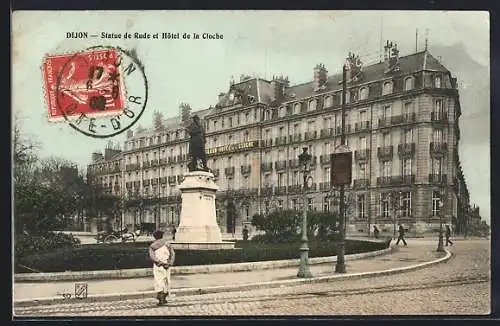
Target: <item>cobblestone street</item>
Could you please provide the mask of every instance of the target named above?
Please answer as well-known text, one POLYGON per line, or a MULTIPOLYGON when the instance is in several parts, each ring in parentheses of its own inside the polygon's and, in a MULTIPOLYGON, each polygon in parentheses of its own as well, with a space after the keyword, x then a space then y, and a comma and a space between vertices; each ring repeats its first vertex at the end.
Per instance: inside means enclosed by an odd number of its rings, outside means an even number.
POLYGON ((350 314, 354 315, 429 314, 488 314, 490 310, 490 242, 486 240, 457 241, 450 249, 455 256, 448 262, 423 269, 405 273, 382 277, 340 281, 328 283, 313 284, 239 292, 219 293, 173 298, 166 307, 155 307, 155 299, 74 304, 16 308, 15 315, 74 316, 143 316, 147 315, 166 316, 193 315, 341 315, 350 314))

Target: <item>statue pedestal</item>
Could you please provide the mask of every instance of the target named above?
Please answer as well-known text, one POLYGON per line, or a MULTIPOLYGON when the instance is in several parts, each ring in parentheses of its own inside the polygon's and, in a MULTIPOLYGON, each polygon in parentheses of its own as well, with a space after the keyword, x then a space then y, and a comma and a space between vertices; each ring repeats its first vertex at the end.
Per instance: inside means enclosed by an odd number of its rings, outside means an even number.
POLYGON ((222 241, 221 233, 216 218, 215 195, 218 188, 215 183, 213 174, 209 172, 199 171, 188 172, 184 176, 184 180, 179 186, 181 193, 181 207, 180 222, 175 236, 176 240, 172 244, 175 249, 215 250, 220 249, 230 249, 234 248, 234 242, 228 242, 222 241))

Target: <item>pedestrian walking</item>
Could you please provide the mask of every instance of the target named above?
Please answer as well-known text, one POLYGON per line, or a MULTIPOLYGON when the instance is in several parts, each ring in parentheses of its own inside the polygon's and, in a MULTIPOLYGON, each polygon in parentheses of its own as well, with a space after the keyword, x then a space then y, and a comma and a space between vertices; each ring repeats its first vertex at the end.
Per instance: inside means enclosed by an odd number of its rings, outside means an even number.
POLYGON ((399 234, 396 244, 397 246, 401 240, 402 241, 405 247, 406 245, 407 247, 407 244, 404 238, 405 233, 405 229, 404 228, 400 223, 399 228, 399 234))
POLYGON ((445 235, 446 239, 446 246, 448 246, 448 244, 453 245, 453 243, 450 239, 451 235, 451 229, 449 225, 446 225, 445 235))
POLYGON ((373 228, 373 233, 375 238, 377 239, 379 238, 379 234, 380 232, 376 225, 374 225, 373 228))
POLYGON ((155 241, 149 246, 149 254, 150 258, 153 262, 154 289, 157 294, 158 307, 167 303, 167 297, 170 297, 171 284, 170 280, 171 268, 175 261, 175 252, 170 244, 163 237, 163 231, 158 230, 153 233, 155 241))
POLYGON ((172 238, 175 242, 176 229, 175 225, 174 227, 173 225, 172 234, 172 238))
POLYGON ((243 231, 242 230, 243 239, 244 241, 248 241, 249 235, 249 231, 247 225, 245 225, 243 231))

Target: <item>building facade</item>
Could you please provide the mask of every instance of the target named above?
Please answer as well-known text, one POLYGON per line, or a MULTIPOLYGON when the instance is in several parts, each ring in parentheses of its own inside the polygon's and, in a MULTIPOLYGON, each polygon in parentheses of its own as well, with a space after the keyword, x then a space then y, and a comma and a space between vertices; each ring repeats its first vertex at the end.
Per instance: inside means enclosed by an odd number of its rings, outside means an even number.
MULTIPOLYGON (((350 232, 369 232, 373 224, 390 231, 396 223, 403 223, 411 232, 420 233, 439 228, 439 223, 457 223, 469 201, 467 188, 461 171, 458 153, 460 105, 456 80, 446 68, 427 51, 400 57, 395 45, 387 44, 384 61, 355 70, 348 76, 345 123, 347 144, 353 152, 353 181, 348 190, 349 196, 348 224, 350 232)), ((321 63, 314 68, 311 82, 291 86, 288 78, 275 77, 271 80, 242 76, 239 82, 231 82, 228 93, 220 93, 216 106, 196 113, 205 123, 208 165, 216 176, 219 189, 216 202, 218 221, 223 232, 239 234, 244 223, 250 222, 253 214, 266 212, 273 209, 300 209, 302 174, 297 158, 305 146, 313 156, 311 175, 314 180, 308 196, 308 208, 316 210, 336 210, 336 197, 330 186, 330 155, 340 142, 341 126, 342 74, 330 75, 321 63)), ((126 199, 128 203, 123 215, 123 223, 130 226, 139 223, 155 223, 158 219, 162 228, 179 222, 180 194, 177 187, 187 169, 188 139, 181 120, 192 114, 185 106, 181 116, 156 123, 154 128, 128 133, 123 151, 108 159, 98 156, 88 168, 90 177, 126 199)))

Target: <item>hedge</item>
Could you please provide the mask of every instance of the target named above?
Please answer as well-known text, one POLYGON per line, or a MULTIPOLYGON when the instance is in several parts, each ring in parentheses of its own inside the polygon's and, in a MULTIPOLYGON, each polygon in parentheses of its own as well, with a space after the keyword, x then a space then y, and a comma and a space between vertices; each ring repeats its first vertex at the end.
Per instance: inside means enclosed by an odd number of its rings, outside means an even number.
MULTIPOLYGON (((150 268, 152 265, 148 255, 147 243, 83 245, 75 248, 63 248, 50 252, 35 254, 23 258, 19 263, 30 268, 44 272, 85 271, 126 269, 137 268, 150 268)), ((176 266, 184 266, 235 263, 273 260, 298 259, 300 243, 286 244, 257 244, 250 242, 237 241, 235 250, 205 250, 201 251, 191 250, 176 250, 176 266)), ((389 247, 387 243, 381 243, 353 240, 346 240, 346 254, 350 254, 379 250, 389 247)), ((314 242, 309 244, 309 257, 334 256, 337 251, 337 242, 314 242)), ((16 273, 33 272, 16 265, 16 273)))

